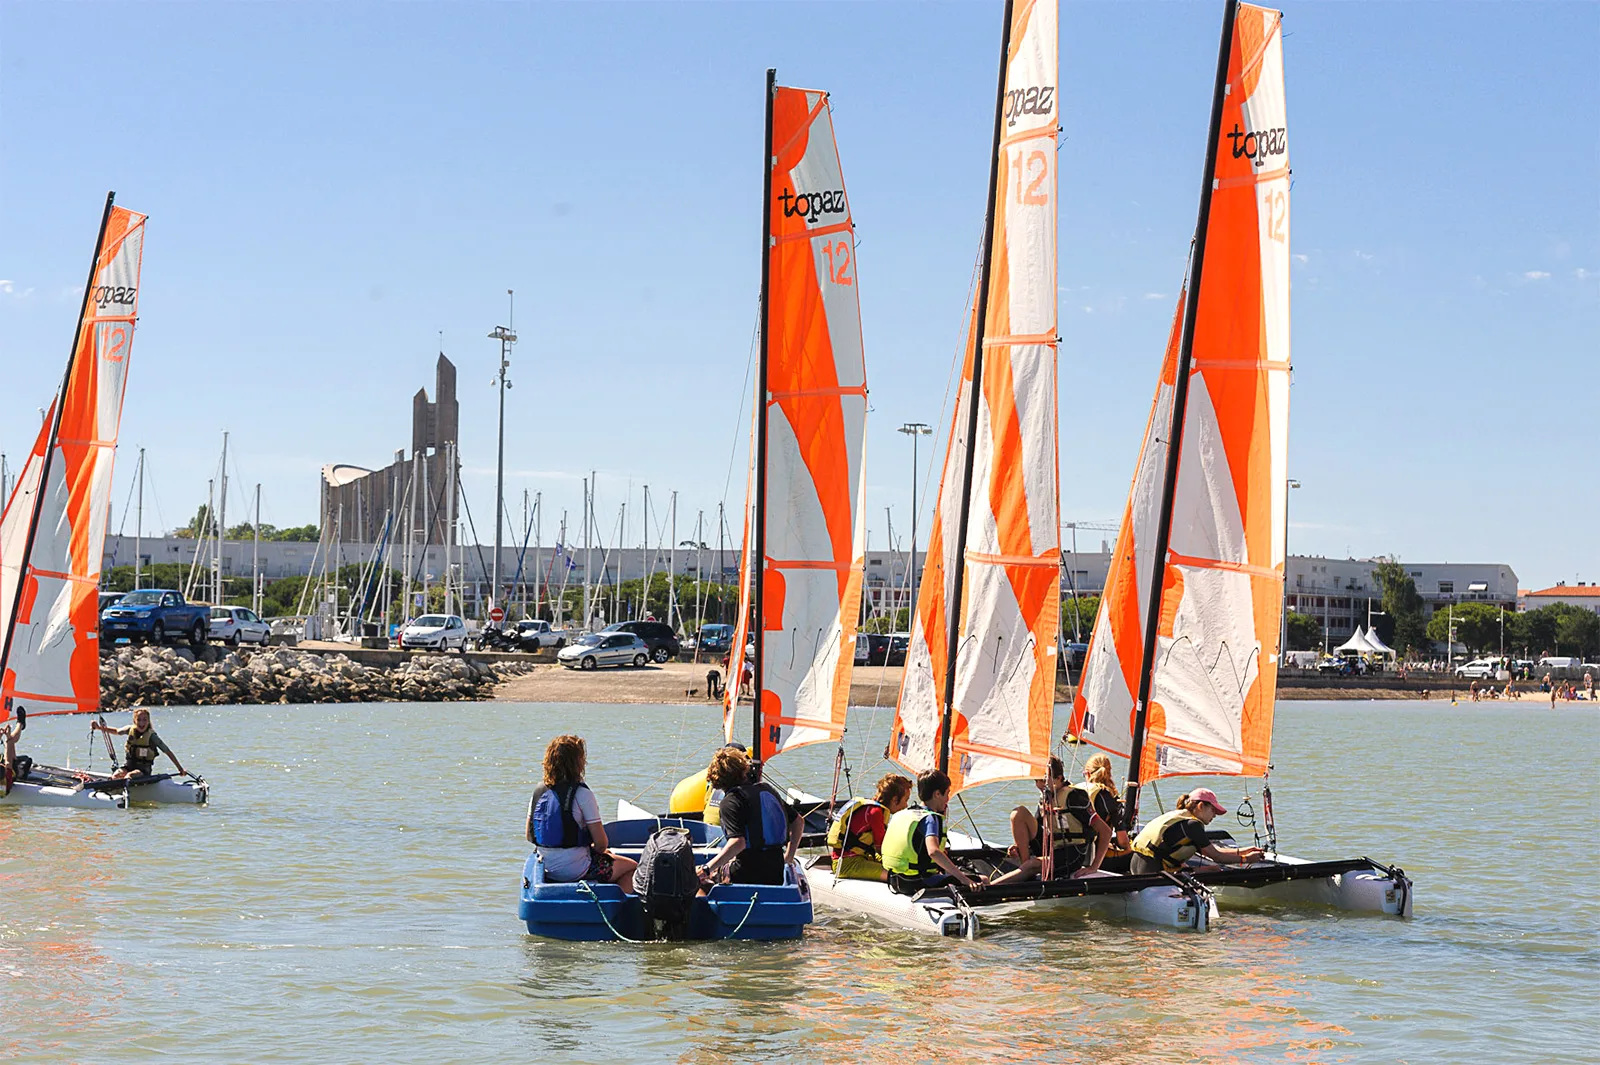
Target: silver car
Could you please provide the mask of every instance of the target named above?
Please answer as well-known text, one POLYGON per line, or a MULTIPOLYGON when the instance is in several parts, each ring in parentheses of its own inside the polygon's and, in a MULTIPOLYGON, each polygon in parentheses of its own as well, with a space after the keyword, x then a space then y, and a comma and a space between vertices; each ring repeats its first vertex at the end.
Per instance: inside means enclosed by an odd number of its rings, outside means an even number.
POLYGON ((209 639, 219 640, 236 647, 243 643, 256 643, 264 647, 268 644, 271 634, 270 626, 258 618, 249 608, 218 606, 211 608, 208 626, 209 639))
POLYGON ((641 638, 631 633, 607 632, 585 636, 559 651, 556 659, 565 667, 592 671, 601 666, 623 666, 644 667, 650 659, 649 649, 641 638))

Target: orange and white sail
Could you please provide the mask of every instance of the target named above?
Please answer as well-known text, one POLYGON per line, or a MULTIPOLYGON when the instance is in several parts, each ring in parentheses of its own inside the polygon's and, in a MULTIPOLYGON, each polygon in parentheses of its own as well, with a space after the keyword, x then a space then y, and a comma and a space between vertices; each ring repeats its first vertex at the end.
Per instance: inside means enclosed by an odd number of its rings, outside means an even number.
MULTIPOLYGON (((826 92, 775 86, 771 98, 771 145, 764 379, 757 382, 757 418, 765 419, 765 462, 758 464, 754 499, 764 500, 764 513, 752 514, 763 535, 746 537, 745 580, 733 661, 739 661, 756 580, 762 607, 759 674, 762 757, 809 743, 837 739, 844 729, 864 564, 863 472, 867 399, 851 220, 826 92)), ((726 724, 731 736, 733 699, 730 693, 726 724)))
POLYGON ((113 465, 137 307, 145 216, 109 205, 69 369, 0 521, 0 638, 5 638, 5 657, 0 666, 0 721, 20 705, 32 713, 89 712, 99 705, 98 588, 109 512, 113 465))
POLYGON ((1113 753, 1131 756, 1159 524, 1163 477, 1169 459, 1178 463, 1168 545, 1161 567, 1159 619, 1138 780, 1184 774, 1262 775, 1269 759, 1279 646, 1284 563, 1289 379, 1289 171, 1280 13, 1240 4, 1230 45, 1209 211, 1203 222, 1204 251, 1195 306, 1187 401, 1176 434, 1172 422, 1184 301, 1173 331, 1074 709, 1071 728, 1082 739, 1113 753), (1180 441, 1175 457, 1168 454, 1172 437, 1180 441))
POLYGON ((1057 447, 1057 240, 1058 14, 1054 0, 1018 0, 1012 7, 996 148, 991 250, 980 280, 987 298, 975 301, 960 385, 891 743, 891 757, 914 772, 938 767, 945 744, 954 789, 1000 779, 1043 778, 1050 752, 1060 604, 1059 497, 1057 447), (961 612, 950 736, 943 735, 951 610, 961 612), (956 603, 957 571, 962 571, 960 603, 956 603), (970 458, 970 492, 963 491, 970 458))

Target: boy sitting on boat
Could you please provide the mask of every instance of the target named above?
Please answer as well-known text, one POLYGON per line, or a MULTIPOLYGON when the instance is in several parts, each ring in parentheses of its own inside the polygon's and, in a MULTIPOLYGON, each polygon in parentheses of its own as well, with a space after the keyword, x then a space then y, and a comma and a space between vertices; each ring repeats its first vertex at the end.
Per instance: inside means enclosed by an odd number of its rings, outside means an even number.
POLYGON ((786 867, 794 858, 803 832, 803 819, 772 786, 755 778, 750 758, 737 745, 718 749, 706 773, 708 784, 724 793, 719 806, 719 823, 727 842, 700 870, 703 882, 714 883, 725 866, 732 883, 783 885, 786 867))
POLYGON ((838 878, 887 881, 887 873, 882 863, 882 845, 885 838, 888 819, 908 806, 912 782, 908 777, 889 773, 878 781, 874 799, 851 799, 831 822, 827 838, 832 854, 834 872, 838 878))
POLYGON ((944 821, 950 795, 951 781, 946 773, 935 769, 919 773, 916 790, 923 807, 905 809, 888 818, 882 852, 883 864, 888 873, 888 884, 893 891, 909 895, 933 891, 947 891, 953 882, 970 892, 980 890, 986 884, 983 878, 974 879, 958 867, 947 851, 948 837, 944 821))
POLYGON ((625 892, 631 892, 635 860, 611 854, 596 795, 585 785, 586 746, 581 736, 563 734, 550 741, 543 760, 543 782, 530 799, 526 837, 537 849, 547 880, 554 882, 586 881, 617 884, 625 892))
POLYGON ((154 763, 159 753, 165 753, 180 774, 187 774, 177 757, 153 729, 149 710, 143 707, 134 710, 132 725, 124 727, 110 727, 99 719, 91 723, 91 728, 112 735, 123 735, 127 736, 122 767, 112 773, 112 779, 153 775, 154 763))

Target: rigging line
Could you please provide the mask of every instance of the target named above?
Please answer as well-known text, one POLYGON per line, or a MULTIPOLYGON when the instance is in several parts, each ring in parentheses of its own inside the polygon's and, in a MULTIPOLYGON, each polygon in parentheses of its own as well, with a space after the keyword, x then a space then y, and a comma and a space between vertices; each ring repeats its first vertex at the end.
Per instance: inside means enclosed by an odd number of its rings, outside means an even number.
POLYGON ((744 415, 751 393, 749 386, 751 373, 754 365, 759 336, 759 326, 760 320, 759 307, 760 301, 758 296, 758 311, 752 331, 744 377, 740 392, 741 400, 734 428, 735 436, 730 451, 730 457, 721 499, 725 510, 731 481, 731 476, 739 446, 740 428, 744 423, 744 415))
POLYGON ((959 791, 956 797, 961 804, 969 825, 973 830, 978 839, 981 846, 987 847, 976 821, 970 810, 965 802, 964 795, 959 791))
MULTIPOLYGON (((474 541, 475 550, 479 559, 481 572, 487 575, 490 571, 484 557, 481 539, 476 532, 465 490, 458 483, 457 487, 474 541)), ((494 590, 490 590, 492 596, 494 590)))

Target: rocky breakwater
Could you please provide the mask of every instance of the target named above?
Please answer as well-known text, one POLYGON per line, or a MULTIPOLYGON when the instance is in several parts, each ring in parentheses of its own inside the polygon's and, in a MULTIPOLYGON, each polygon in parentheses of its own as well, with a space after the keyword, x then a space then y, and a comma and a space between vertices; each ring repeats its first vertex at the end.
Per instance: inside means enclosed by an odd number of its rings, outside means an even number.
POLYGON ((341 654, 318 654, 281 647, 235 651, 210 646, 197 653, 184 648, 142 647, 120 649, 101 658, 101 702, 108 711, 136 706, 382 702, 433 702, 491 698, 495 685, 506 676, 527 670, 519 664, 484 665, 456 656, 412 655, 393 668, 366 667, 341 654))

